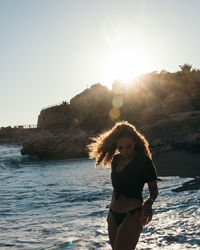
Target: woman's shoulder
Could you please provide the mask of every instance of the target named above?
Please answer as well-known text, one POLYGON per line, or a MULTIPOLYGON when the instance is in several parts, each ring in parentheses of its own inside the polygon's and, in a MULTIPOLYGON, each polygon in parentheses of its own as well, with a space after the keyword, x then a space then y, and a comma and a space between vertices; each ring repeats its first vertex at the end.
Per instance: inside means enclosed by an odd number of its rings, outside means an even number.
POLYGON ((148 161, 147 162, 152 160, 151 157, 145 154, 143 156, 144 161, 148 161))
POLYGON ((145 165, 143 166, 148 165, 152 163, 152 161, 151 157, 143 153, 140 153, 138 158, 141 163, 144 163, 141 165, 145 165))

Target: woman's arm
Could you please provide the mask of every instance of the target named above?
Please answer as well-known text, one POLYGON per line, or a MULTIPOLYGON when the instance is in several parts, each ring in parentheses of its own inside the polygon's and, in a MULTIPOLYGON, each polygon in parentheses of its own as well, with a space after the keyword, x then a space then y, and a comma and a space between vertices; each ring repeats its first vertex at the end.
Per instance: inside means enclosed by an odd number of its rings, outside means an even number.
POLYGON ((142 224, 145 225, 149 223, 151 221, 152 217, 152 207, 153 203, 155 200, 158 194, 158 192, 157 181, 155 180, 151 182, 148 182, 149 194, 148 199, 144 202, 142 210, 141 221, 142 219, 142 224))
POLYGON ((149 195, 147 201, 145 203, 147 202, 150 203, 151 207, 153 204, 153 203, 157 197, 158 193, 157 180, 155 180, 153 181, 148 183, 149 193, 149 195))

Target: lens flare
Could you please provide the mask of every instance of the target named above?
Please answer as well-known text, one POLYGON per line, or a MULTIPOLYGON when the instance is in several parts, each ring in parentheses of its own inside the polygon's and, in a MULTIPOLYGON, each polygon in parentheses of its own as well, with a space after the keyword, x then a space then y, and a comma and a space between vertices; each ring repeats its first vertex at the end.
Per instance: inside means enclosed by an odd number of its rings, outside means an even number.
POLYGON ((110 110, 109 115, 111 120, 117 120, 120 116, 120 110, 117 108, 114 107, 110 110))
POLYGON ((112 104, 114 108, 118 109, 122 107, 123 105, 123 100, 122 96, 118 96, 120 95, 113 97, 113 99, 112 104))

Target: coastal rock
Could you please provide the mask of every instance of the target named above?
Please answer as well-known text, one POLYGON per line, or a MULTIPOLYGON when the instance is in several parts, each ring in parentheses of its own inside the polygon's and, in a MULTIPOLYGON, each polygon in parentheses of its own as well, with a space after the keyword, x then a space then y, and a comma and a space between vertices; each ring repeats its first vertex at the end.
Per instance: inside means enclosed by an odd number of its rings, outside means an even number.
POLYGON ((68 104, 66 103, 62 103, 64 104, 54 106, 41 110, 40 115, 39 113, 38 119, 37 128, 42 129, 62 128, 66 128, 69 127, 69 123, 68 122, 70 109, 68 104))
POLYGON ((66 129, 72 127, 76 127, 83 128, 86 130, 94 130, 98 131, 105 128, 109 125, 110 121, 109 116, 109 111, 112 105, 112 92, 106 87, 99 84, 95 84, 90 87, 70 100, 70 104, 66 103, 59 105, 47 108, 42 110, 38 118, 38 123, 37 127, 43 129, 48 129, 61 128, 66 129))
POLYGON ((93 84, 90 89, 86 89, 85 91, 71 99, 70 102, 70 106, 73 114, 72 119, 72 121, 74 121, 76 125, 83 129, 87 131, 95 130, 97 132, 101 131, 103 129, 107 128, 112 122, 109 116, 109 112, 112 106, 112 93, 107 87, 103 86, 100 84, 93 84))
POLYGON ((185 112, 193 110, 192 109, 192 107, 191 102, 189 96, 183 93, 181 93, 178 91, 171 93, 165 98, 165 100, 162 105, 163 107, 163 111, 168 114, 181 112, 183 109, 185 112))
POLYGON ((42 159, 64 159, 84 157, 88 157, 86 146, 90 141, 90 135, 86 134, 82 131, 74 132, 66 130, 57 129, 55 130, 46 130, 46 135, 41 131, 40 135, 24 143, 21 152, 24 155, 28 154, 29 155, 36 155, 42 159))
MULTIPOLYGON (((33 129, 15 129, 9 128, 0 130, 0 143, 23 143, 22 148, 22 154, 38 155, 39 157, 53 159, 51 158, 61 159, 74 158, 88 156, 86 146, 90 141, 90 137, 94 137, 102 130, 95 121, 89 125, 95 127, 88 129, 82 128, 78 125, 73 125, 68 128, 40 129, 37 128, 33 129)), ((178 150, 183 152, 183 154, 180 158, 184 157, 184 153, 191 153, 190 162, 197 165, 200 164, 197 158, 199 154, 200 142, 199 128, 200 122, 200 112, 194 112, 180 113, 172 115, 167 118, 161 119, 145 126, 136 126, 145 136, 150 143, 150 147, 153 154, 157 159, 162 159, 164 152, 174 151, 178 150)), ((161 165, 163 165, 162 170, 166 164, 162 161, 161 165)), ((100 124, 105 124, 102 119, 100 124)), ((174 157, 176 156, 171 155, 167 158, 174 157)), ((189 167, 189 159, 187 163, 189 167)), ((88 124, 90 121, 88 117, 88 124)), ((184 163, 181 164, 186 164, 186 160, 184 163)))
POLYGON ((200 141, 200 133, 193 133, 195 134, 191 134, 186 137, 186 140, 189 142, 193 142, 200 141))
POLYGON ((190 190, 196 190, 200 189, 200 177, 199 177, 197 178, 196 178, 187 182, 183 183, 183 185, 182 186, 175 189, 172 189, 172 191, 176 192, 180 192, 190 190))
POLYGON ((0 144, 16 144, 21 145, 25 142, 31 140, 32 137, 37 137, 40 130, 36 128, 31 128, 25 129, 22 127, 17 128, 8 127, 4 128, 1 128, 0 131, 0 144))
POLYGON ((199 130, 200 124, 200 112, 198 107, 200 107, 200 88, 199 79, 200 71, 187 71, 186 75, 183 67, 180 71, 172 74, 163 70, 160 74, 153 72, 145 75, 140 78, 137 83, 132 82, 129 87, 115 81, 112 91, 98 83, 93 85, 71 99, 69 103, 67 102, 43 109, 39 115, 37 128, 32 130, 18 130, 0 131, 0 139, 5 140, 20 141, 23 143, 22 154, 35 154, 41 157, 61 159, 87 156, 87 151, 85 147, 90 141, 90 136, 95 136, 111 127, 117 121, 126 120, 134 124, 141 133, 145 135, 150 144, 153 155, 159 157, 163 153, 175 150, 192 153, 199 154, 200 150, 199 130), (114 113, 110 112, 114 110, 114 113))

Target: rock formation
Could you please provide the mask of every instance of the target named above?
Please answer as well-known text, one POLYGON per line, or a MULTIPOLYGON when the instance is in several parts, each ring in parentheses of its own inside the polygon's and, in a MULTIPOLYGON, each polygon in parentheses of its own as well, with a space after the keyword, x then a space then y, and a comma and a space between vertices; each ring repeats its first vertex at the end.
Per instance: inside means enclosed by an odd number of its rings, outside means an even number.
POLYGON ((93 135, 86 134, 83 130, 78 129, 74 130, 70 129, 71 130, 63 129, 46 129, 45 131, 41 130, 39 134, 35 137, 31 137, 33 138, 27 142, 24 142, 23 147, 21 151, 22 154, 35 155, 42 159, 62 159, 73 158, 86 157, 87 155, 86 145, 89 143, 89 137, 93 135))
MULTIPOLYGON (((191 70, 191 67, 181 67, 181 71, 174 73, 162 71, 160 73, 154 72, 141 76, 136 82, 133 82, 127 87, 118 81, 114 82, 112 91, 98 83, 85 90, 71 99, 69 103, 65 102, 59 105, 43 109, 40 113, 38 119, 38 125, 36 129, 32 129, 28 137, 28 132, 23 131, 10 133, 14 135, 19 139, 21 134, 21 142, 23 142, 22 154, 35 154, 43 158, 53 158, 60 159, 87 156, 86 146, 90 140, 89 138, 110 127, 117 121, 126 120, 134 124, 148 139, 155 155, 161 152, 177 149, 193 152, 199 152, 200 144, 199 140, 200 126, 200 70, 191 70)), ((5 137, 5 133, 0 130, 0 140, 5 137)))
POLYGON ((109 118, 109 111, 112 105, 112 93, 109 89, 105 87, 100 84, 93 84, 90 89, 86 89, 80 94, 76 96, 70 100, 70 104, 65 103, 57 106, 55 106, 42 110, 38 118, 38 128, 46 129, 61 128, 66 129, 72 127, 77 127, 82 128, 88 130, 94 130, 98 131, 107 127, 110 121, 109 118))
POLYGON ((190 190, 196 190, 200 189, 200 177, 199 179, 198 177, 194 179, 189 181, 182 184, 182 186, 172 190, 172 191, 176 192, 180 192, 190 190))
MULTIPOLYGON (((68 118, 70 109, 68 104, 66 103, 62 103, 61 105, 53 106, 42 110, 39 115, 38 118, 37 128, 42 129, 62 128, 67 128, 68 122, 68 118)), ((69 126, 68 127, 69 129, 69 126)))

